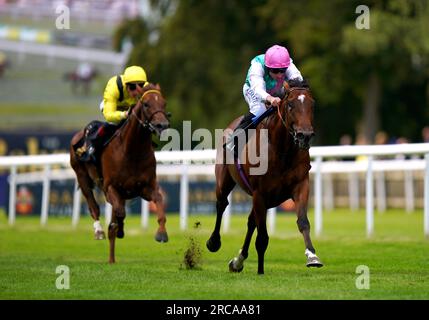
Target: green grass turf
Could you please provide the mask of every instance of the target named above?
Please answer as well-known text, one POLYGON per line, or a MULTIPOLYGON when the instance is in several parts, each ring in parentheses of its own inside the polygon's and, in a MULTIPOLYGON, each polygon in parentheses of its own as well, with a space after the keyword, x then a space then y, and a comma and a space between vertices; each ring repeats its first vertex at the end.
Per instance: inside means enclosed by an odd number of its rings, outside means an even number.
MULTIPOLYGON (((265 275, 257 275, 257 255, 254 245, 255 235, 242 273, 237 274, 228 272, 228 261, 236 255, 243 242, 246 226, 246 216, 232 216, 230 233, 222 234, 222 248, 216 253, 209 253, 205 245, 214 224, 215 216, 189 216, 189 231, 180 232, 178 215, 169 215, 167 224, 170 238, 169 243, 161 244, 154 241, 156 226, 155 218, 151 216, 149 230, 141 230, 139 216, 129 216, 125 221, 125 238, 117 241, 117 264, 108 265, 108 241, 93 241, 91 220, 87 217, 82 218, 76 230, 71 228, 71 218, 50 218, 46 227, 42 228, 37 217, 18 217, 14 227, 9 227, 4 213, 0 219, 0 299, 274 299, 429 299, 429 243, 423 234, 423 216, 421 211, 410 214, 393 210, 375 215, 375 234, 370 240, 365 236, 365 215, 363 211, 351 213, 344 209, 324 213, 324 227, 322 236, 313 239, 314 245, 325 266, 319 269, 306 269, 302 235, 297 231, 294 214, 278 214, 275 234, 271 235, 265 259, 265 275), (183 266, 183 257, 192 235, 202 248, 202 263, 199 269, 189 270, 183 266), (67 265, 71 272, 69 290, 57 290, 55 284, 58 276, 55 272, 57 265, 67 265), (367 265, 370 271, 370 290, 358 290, 355 285, 358 275, 355 268, 360 265, 367 265), (201 222, 201 227, 195 230, 192 226, 197 221, 201 222)), ((314 221, 311 212, 309 221, 314 221)))

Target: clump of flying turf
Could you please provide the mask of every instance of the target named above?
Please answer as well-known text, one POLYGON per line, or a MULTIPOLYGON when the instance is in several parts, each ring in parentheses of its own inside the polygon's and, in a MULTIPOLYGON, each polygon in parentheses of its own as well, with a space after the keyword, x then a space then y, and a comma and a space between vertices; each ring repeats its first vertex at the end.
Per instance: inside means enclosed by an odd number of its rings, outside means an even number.
MULTIPOLYGON (((186 250, 184 254, 184 258, 183 263, 187 270, 188 269, 201 269, 202 261, 202 251, 201 246, 198 241, 195 235, 190 235, 189 238, 188 248, 186 250)), ((201 223, 197 221, 194 225, 194 229, 198 229, 201 225, 201 223)))

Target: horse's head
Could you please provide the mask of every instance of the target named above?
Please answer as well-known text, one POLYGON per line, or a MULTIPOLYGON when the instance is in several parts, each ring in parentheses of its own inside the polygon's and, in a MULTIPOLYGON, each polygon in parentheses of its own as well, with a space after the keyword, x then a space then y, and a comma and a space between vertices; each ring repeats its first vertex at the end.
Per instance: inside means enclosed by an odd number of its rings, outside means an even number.
POLYGON ((160 86, 158 85, 149 84, 142 89, 142 94, 139 102, 134 109, 132 113, 144 127, 148 128, 152 133, 156 133, 160 137, 161 132, 169 127, 169 114, 166 113, 166 101, 162 95, 160 86))
POLYGON ((286 120, 285 124, 294 138, 294 142, 302 149, 310 149, 311 141, 314 136, 313 121, 313 111, 315 102, 308 87, 306 86, 297 86, 290 87, 286 83, 285 87, 286 95, 282 102, 281 107, 284 108, 285 116, 286 120))

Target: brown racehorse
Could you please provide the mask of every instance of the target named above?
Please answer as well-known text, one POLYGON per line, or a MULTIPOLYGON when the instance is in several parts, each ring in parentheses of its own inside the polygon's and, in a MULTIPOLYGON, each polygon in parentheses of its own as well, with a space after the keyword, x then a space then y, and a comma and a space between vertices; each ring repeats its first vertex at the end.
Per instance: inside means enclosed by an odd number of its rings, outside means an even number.
MULTIPOLYGON (((314 101, 308 87, 290 87, 285 83, 286 95, 274 113, 261 122, 245 147, 238 156, 247 160, 243 162, 242 169, 235 163, 225 161, 225 154, 219 155, 223 148, 218 146, 218 158, 224 161, 218 161, 215 167, 216 181, 216 201, 217 216, 214 230, 207 243, 207 248, 212 252, 216 252, 221 247, 220 230, 222 215, 228 203, 227 197, 237 183, 252 197, 253 207, 248 219, 246 237, 238 256, 230 261, 229 268, 231 272, 240 272, 243 268, 243 262, 248 256, 248 251, 253 231, 257 228, 256 248, 258 255, 258 274, 264 274, 264 256, 269 240, 266 224, 266 217, 267 209, 278 206, 286 200, 292 198, 296 204, 297 223, 299 231, 303 234, 308 267, 319 267, 323 265, 316 255, 310 237, 310 225, 307 216, 307 212, 309 193, 309 178, 310 162, 309 151, 311 139, 314 135, 313 124, 313 115, 314 101), (261 140, 261 129, 268 129, 268 144, 265 158, 268 162, 266 172, 258 175, 250 175, 249 170, 254 166, 249 158, 250 145, 254 145, 259 155, 262 149, 261 140)), ((227 127, 231 130, 236 127, 241 118, 237 118, 227 127)))
POLYGON ((159 85, 150 85, 143 87, 141 100, 132 108, 131 112, 123 126, 118 130, 100 155, 98 163, 82 162, 77 159, 73 147, 84 136, 84 130, 80 131, 72 138, 70 150, 70 163, 76 174, 80 188, 87 201, 91 215, 95 221, 94 225, 96 239, 104 239, 104 233, 99 222, 100 210, 92 191, 96 184, 103 191, 107 201, 112 205, 112 217, 108 230, 108 235, 110 242, 110 263, 115 263, 115 237, 124 238, 125 200, 140 197, 148 201, 152 201, 156 204, 159 227, 155 239, 160 242, 167 242, 168 238, 165 226, 166 220, 163 200, 156 177, 156 161, 151 136, 154 131, 158 135, 169 126, 168 116, 165 111, 166 102, 162 95, 159 85))
POLYGON ((93 68, 90 73, 84 76, 79 75, 79 73, 75 71, 71 72, 68 72, 63 75, 63 79, 66 81, 70 81, 71 83, 71 89, 73 94, 77 94, 79 86, 80 86, 83 94, 88 95, 90 91, 92 81, 100 74, 97 70, 98 69, 93 68))

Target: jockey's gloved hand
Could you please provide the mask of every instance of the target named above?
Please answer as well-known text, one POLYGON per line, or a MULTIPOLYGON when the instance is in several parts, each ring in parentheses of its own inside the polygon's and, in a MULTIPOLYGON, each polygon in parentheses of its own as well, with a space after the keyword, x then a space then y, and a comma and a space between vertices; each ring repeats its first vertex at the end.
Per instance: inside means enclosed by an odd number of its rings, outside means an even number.
POLYGON ((270 105, 278 107, 280 105, 281 101, 282 100, 278 97, 274 97, 269 95, 266 99, 266 100, 268 103, 270 105))

